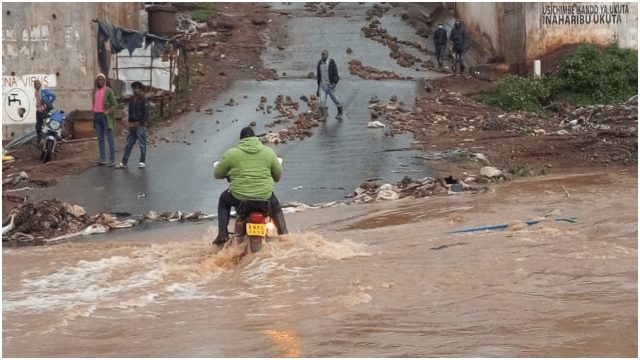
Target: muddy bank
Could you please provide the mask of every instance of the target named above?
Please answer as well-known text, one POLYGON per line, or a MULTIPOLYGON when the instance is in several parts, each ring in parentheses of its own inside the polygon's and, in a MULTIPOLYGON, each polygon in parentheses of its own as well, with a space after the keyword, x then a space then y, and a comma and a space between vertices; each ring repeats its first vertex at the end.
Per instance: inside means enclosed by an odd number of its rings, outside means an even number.
MULTIPOLYGON (((434 81, 432 93, 417 99, 416 112, 401 124, 402 128, 413 133, 422 149, 432 151, 459 149, 473 153, 484 153, 490 164, 515 174, 519 169, 526 168, 525 176, 560 172, 564 169, 578 167, 618 167, 635 166, 637 162, 637 96, 622 104, 603 106, 599 105, 553 112, 546 117, 524 112, 516 113, 505 112, 476 102, 458 92, 449 91, 445 88, 438 88, 438 83, 434 81)), ((463 162, 468 159, 461 157, 453 160, 463 162)))

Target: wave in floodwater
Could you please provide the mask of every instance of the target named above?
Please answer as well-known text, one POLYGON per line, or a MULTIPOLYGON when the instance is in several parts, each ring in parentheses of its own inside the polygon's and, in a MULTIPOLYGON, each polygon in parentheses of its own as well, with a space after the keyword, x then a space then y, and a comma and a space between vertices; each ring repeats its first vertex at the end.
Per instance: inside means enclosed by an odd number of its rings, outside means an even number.
MULTIPOLYGON (((260 252, 239 257, 245 247, 232 245, 221 249, 215 249, 209 244, 210 234, 196 240, 175 241, 161 244, 143 244, 137 247, 122 243, 124 251, 116 255, 111 255, 118 246, 111 243, 106 257, 90 260, 81 259, 82 255, 80 247, 68 247, 63 251, 70 251, 69 259, 79 259, 73 264, 60 267, 49 274, 23 279, 18 289, 3 292, 3 314, 17 312, 31 314, 54 311, 63 311, 79 316, 88 316, 97 309, 141 307, 154 302, 164 302, 172 300, 220 299, 237 299, 251 297, 251 290, 270 286, 270 280, 302 281, 307 275, 307 271, 328 261, 339 261, 353 257, 370 255, 365 245, 348 240, 330 241, 314 233, 302 233, 283 236, 266 243, 260 252), (237 277, 249 287, 230 288, 224 280, 224 276, 237 277), (73 254, 74 249, 78 250, 78 254, 73 254)), ((63 248, 50 247, 50 251, 59 251, 63 248)), ((206 232, 216 232, 212 227, 206 232)))

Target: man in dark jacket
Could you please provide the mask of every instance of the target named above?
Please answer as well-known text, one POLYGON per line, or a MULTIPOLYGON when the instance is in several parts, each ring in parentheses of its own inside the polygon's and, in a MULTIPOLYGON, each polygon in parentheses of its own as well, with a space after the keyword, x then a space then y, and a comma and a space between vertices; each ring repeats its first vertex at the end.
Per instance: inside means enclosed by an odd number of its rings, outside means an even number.
POLYGON ((440 67, 443 67, 442 60, 442 56, 447 44, 447 32, 444 27, 443 24, 439 24, 434 34, 434 43, 437 61, 440 67))
POLYGON ((459 20, 456 20, 454 28, 451 32, 450 39, 453 43, 454 61, 454 74, 455 74, 457 66, 455 65, 459 65, 461 75, 464 70, 464 65, 462 59, 464 49, 466 42, 466 35, 464 29, 463 29, 459 20))
POLYGON ((149 118, 149 106, 148 101, 143 92, 143 86, 141 82, 137 81, 131 84, 134 95, 129 103, 128 126, 128 133, 127 142, 122 161, 115 167, 121 169, 127 167, 128 160, 135 142, 138 141, 140 148, 140 161, 138 167, 141 169, 146 167, 146 134, 145 125, 149 118))
POLYGON ((335 94, 335 89, 339 80, 338 71, 335 61, 333 59, 329 59, 329 54, 327 50, 323 50, 321 54, 321 59, 318 63, 316 72, 317 78, 318 89, 316 93, 316 96, 320 97, 320 89, 323 93, 321 100, 323 105, 326 106, 327 95, 329 95, 336 106, 338 110, 337 119, 341 119, 343 114, 342 106, 339 100, 335 94))

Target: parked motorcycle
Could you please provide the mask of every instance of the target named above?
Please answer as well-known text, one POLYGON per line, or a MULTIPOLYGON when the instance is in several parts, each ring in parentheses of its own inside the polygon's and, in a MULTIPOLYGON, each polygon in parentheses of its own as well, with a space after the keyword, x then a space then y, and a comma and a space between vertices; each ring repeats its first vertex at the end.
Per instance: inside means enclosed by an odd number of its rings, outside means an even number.
MULTIPOLYGON (((248 240, 248 246, 252 253, 260 251, 264 242, 268 241, 271 237, 279 235, 274 217, 272 219, 270 204, 268 200, 245 200, 240 204, 236 210, 234 229, 233 236, 231 240, 235 240, 236 244, 241 244, 248 240)), ((214 169, 220 163, 217 161, 213 163, 214 169)), ((283 159, 278 157, 278 160, 282 165, 283 159)), ((232 244, 232 241, 227 242, 232 244)))
POLYGON ((41 152, 41 160, 46 163, 52 160, 57 144, 62 138, 61 135, 63 122, 67 119, 63 111, 57 110, 58 111, 53 110, 49 112, 48 116, 43 125, 42 132, 44 139, 41 152))

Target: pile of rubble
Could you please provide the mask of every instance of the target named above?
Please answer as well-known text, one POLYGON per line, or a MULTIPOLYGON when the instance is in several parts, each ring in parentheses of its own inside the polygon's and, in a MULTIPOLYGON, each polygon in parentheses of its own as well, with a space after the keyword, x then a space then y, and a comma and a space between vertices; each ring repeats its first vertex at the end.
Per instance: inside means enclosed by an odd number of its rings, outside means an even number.
POLYGON ((609 131, 623 135, 625 134, 636 137, 637 133, 638 107, 638 96, 636 95, 623 104, 615 105, 596 105, 578 108, 572 112, 566 115, 560 123, 560 127, 569 128, 575 131, 581 131, 598 130, 608 132, 609 131))
POLYGON ((360 60, 353 59, 349 61, 349 69, 352 75, 356 75, 363 79, 368 80, 404 80, 405 78, 393 72, 380 70, 370 66, 364 66, 360 60))
POLYGON ((53 243, 76 236, 107 232, 114 229, 134 227, 145 221, 196 221, 214 218, 214 215, 208 215, 198 211, 193 213, 167 212, 159 214, 152 210, 146 216, 132 217, 128 214, 123 214, 120 218, 117 214, 105 213, 89 216, 83 208, 77 205, 73 205, 54 199, 33 203, 25 202, 10 211, 8 223, 3 225, 2 235, 3 243, 7 242, 17 245, 39 245, 53 243))
POLYGON ((261 137, 262 143, 272 143, 274 144, 285 143, 290 140, 298 139, 301 140, 312 135, 311 129, 318 126, 320 122, 326 121, 323 111, 322 105, 315 95, 307 96, 304 95, 299 98, 306 103, 308 111, 304 112, 300 112, 298 102, 294 102, 290 96, 278 95, 273 105, 265 105, 267 101, 266 97, 262 97, 257 109, 255 110, 265 113, 270 113, 274 110, 281 114, 275 117, 274 121, 265 125, 268 129, 277 125, 287 124, 293 121, 291 126, 275 131, 271 131, 261 137))
POLYGON ((380 126, 375 126, 379 123, 383 125, 378 119, 384 119, 388 125, 389 129, 387 134, 392 136, 411 129, 408 122, 411 117, 411 109, 408 108, 404 102, 398 100, 396 95, 393 95, 390 99, 388 104, 382 103, 377 96, 374 96, 370 99, 368 108, 370 112, 371 121, 368 125, 368 127, 382 127, 380 126))
POLYGON ((330 17, 335 16, 335 12, 331 10, 339 3, 326 3, 323 5, 320 3, 308 2, 304 4, 305 11, 315 13, 316 16, 321 17, 330 17))
POLYGON ((420 67, 433 71, 443 73, 450 73, 451 69, 447 66, 438 66, 435 61, 431 60, 432 59, 427 59, 420 64, 420 67))
POLYGON ((417 63, 421 63, 422 59, 418 58, 411 54, 401 50, 399 44, 412 47, 424 53, 428 53, 422 45, 416 42, 400 40, 396 37, 390 35, 386 29, 380 27, 380 21, 376 19, 371 22, 367 27, 362 27, 361 30, 367 38, 369 38, 386 46, 391 50, 390 55, 400 66, 407 67, 411 67, 417 63))
POLYGON ((51 185, 55 183, 55 180, 49 179, 40 180, 38 179, 30 179, 29 175, 25 171, 21 171, 17 173, 12 173, 7 175, 2 179, 2 183, 3 193, 17 192, 29 190, 32 190, 32 187, 46 187, 51 185))
POLYGON ((260 81, 273 80, 278 80, 281 78, 278 74, 276 69, 270 68, 272 69, 263 69, 260 74, 256 77, 256 80, 260 81))
POLYGON ((365 18, 367 21, 372 20, 374 16, 381 17, 393 7, 391 6, 395 6, 396 4, 389 5, 383 4, 374 4, 372 9, 367 10, 366 13, 366 18, 365 18))
POLYGON ((348 198, 352 198, 354 203, 368 203, 381 201, 396 200, 408 197, 415 198, 422 198, 432 196, 454 194, 465 191, 476 192, 485 191, 486 187, 478 187, 470 185, 454 177, 441 178, 437 179, 429 177, 417 180, 406 177, 400 181, 394 184, 383 184, 368 181, 361 184, 348 198))

